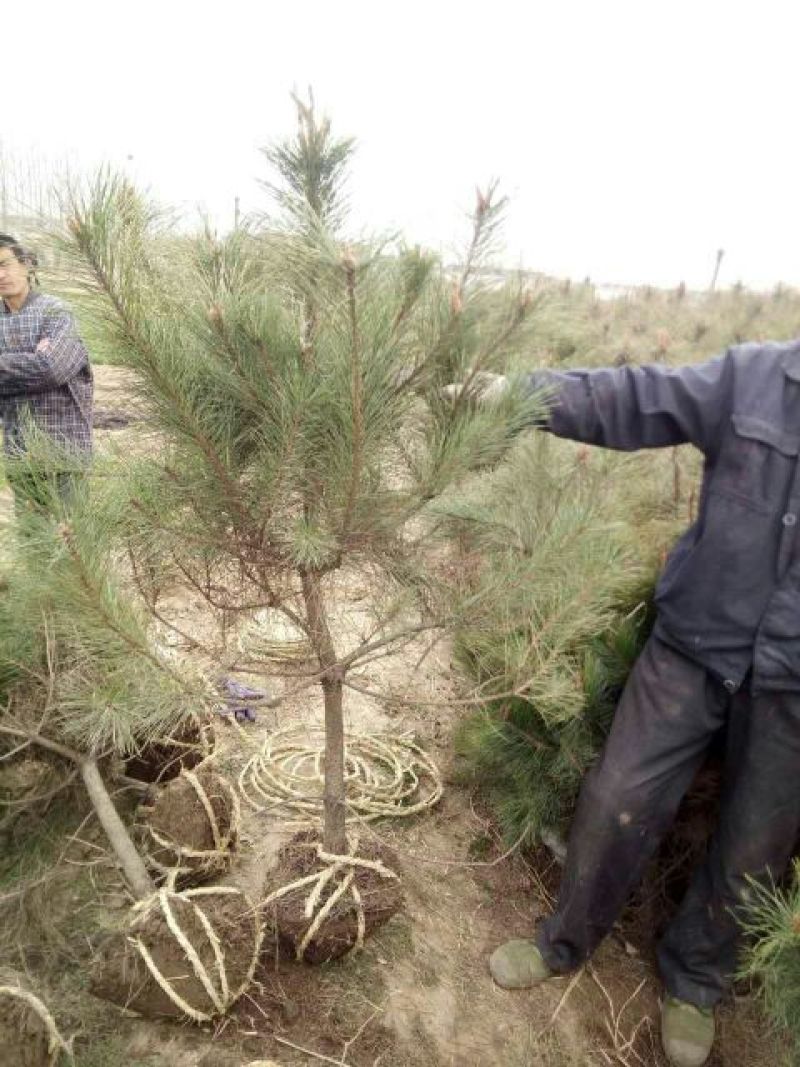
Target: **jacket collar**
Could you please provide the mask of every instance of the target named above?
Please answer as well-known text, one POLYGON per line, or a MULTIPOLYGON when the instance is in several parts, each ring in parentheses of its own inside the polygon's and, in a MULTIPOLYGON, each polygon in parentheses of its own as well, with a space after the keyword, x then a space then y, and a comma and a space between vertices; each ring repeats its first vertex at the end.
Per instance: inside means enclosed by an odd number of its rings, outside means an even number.
MULTIPOLYGON (((42 296, 41 292, 32 288, 31 288, 24 302, 17 313, 21 312, 28 308, 37 300, 42 296)), ((0 299, 0 314, 4 314, 8 315, 13 313, 6 303, 0 299)))

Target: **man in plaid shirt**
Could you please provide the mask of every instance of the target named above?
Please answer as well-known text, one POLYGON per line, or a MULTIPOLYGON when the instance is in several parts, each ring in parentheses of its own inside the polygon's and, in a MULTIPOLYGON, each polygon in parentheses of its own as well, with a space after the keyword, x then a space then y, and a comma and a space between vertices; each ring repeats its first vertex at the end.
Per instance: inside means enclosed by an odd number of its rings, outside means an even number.
MULTIPOLYGON (((31 432, 41 431, 58 447, 64 469, 74 470, 88 461, 92 448, 93 378, 86 349, 77 333, 72 315, 58 299, 31 289, 36 257, 9 234, 0 234, 0 412, 3 421, 5 454, 10 458, 22 458, 27 450, 26 439, 31 432)), ((26 471, 24 476, 9 474, 17 495, 35 493, 32 473, 26 471)), ((58 476, 60 490, 67 491, 71 475, 63 473, 58 476)))

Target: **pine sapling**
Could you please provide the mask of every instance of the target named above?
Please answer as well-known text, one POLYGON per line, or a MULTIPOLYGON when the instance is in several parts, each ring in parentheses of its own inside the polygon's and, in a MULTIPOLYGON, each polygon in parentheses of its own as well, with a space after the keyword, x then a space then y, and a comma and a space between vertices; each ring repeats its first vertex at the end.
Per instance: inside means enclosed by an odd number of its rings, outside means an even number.
MULTIPOLYGON (((106 174, 72 195, 70 232, 64 246, 83 289, 83 309, 136 374, 136 389, 160 435, 160 446, 129 465, 131 505, 118 531, 141 576, 153 568, 189 585, 218 617, 247 619, 260 607, 282 614, 310 645, 315 663, 311 672, 289 665, 283 673, 299 684, 317 682, 322 690, 325 727, 323 847, 330 854, 347 853, 344 700, 351 672, 423 635, 447 630, 454 618, 427 547, 440 536, 440 522, 430 503, 476 468, 497 463, 541 404, 512 390, 502 402, 480 411, 470 403, 470 384, 479 373, 503 367, 540 299, 519 288, 490 299, 479 266, 493 242, 502 208, 493 188, 478 194, 465 266, 453 280, 432 257, 394 241, 344 240, 344 184, 352 143, 333 138, 329 122, 317 118, 313 105, 298 102, 298 134, 266 152, 279 177, 270 187, 280 208, 280 217, 244 225, 223 241, 209 234, 181 241, 157 233, 153 213, 122 180, 106 174), (373 628, 348 648, 341 647, 336 604, 337 574, 355 570, 369 576, 375 585, 373 628), (455 379, 466 383, 453 404, 443 398, 442 386, 455 379)), ((249 669, 269 667, 250 658, 249 669)))

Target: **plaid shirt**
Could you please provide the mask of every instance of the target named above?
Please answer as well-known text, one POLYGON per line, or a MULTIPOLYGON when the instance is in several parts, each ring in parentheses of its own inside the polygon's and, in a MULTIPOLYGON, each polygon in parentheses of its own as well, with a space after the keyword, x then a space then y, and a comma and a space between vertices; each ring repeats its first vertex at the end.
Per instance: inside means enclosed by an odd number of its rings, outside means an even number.
POLYGON ((31 291, 20 311, 13 312, 0 300, 0 409, 4 430, 4 447, 7 454, 14 455, 25 451, 25 430, 31 423, 60 445, 74 452, 89 454, 92 448, 93 377, 86 349, 76 331, 73 317, 59 299, 42 293, 31 291))

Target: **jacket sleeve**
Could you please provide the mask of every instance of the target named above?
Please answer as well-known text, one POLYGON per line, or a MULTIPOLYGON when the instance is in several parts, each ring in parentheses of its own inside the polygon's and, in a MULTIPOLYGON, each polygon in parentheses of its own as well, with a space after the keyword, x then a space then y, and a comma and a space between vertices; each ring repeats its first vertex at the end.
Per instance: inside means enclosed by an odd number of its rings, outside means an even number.
POLYGON ((543 427, 558 436, 618 450, 632 450, 692 443, 706 453, 713 451, 729 402, 729 359, 725 355, 700 364, 675 367, 653 365, 560 372, 542 371, 527 375, 527 385, 550 399, 549 414, 543 427))
POLYGON ((61 386, 74 377, 88 362, 88 354, 76 331, 73 317, 65 308, 59 308, 46 316, 40 341, 34 352, 0 352, 0 396, 42 392, 61 386))

